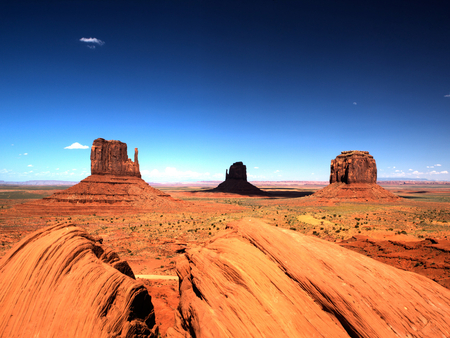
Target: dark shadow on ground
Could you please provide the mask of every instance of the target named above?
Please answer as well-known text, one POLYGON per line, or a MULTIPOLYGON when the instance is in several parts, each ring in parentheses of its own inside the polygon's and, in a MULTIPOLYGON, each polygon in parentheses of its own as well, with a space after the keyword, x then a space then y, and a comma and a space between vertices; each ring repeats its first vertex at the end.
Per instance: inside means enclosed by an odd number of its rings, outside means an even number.
POLYGON ((316 191, 303 191, 289 190, 289 188, 283 189, 284 188, 279 189, 269 190, 271 191, 264 190, 260 193, 257 194, 253 193, 236 192, 224 191, 220 191, 213 189, 207 189, 203 190, 191 191, 191 193, 206 193, 204 192, 213 193, 221 193, 232 194, 241 196, 258 197, 269 199, 276 198, 299 198, 311 195, 316 191))

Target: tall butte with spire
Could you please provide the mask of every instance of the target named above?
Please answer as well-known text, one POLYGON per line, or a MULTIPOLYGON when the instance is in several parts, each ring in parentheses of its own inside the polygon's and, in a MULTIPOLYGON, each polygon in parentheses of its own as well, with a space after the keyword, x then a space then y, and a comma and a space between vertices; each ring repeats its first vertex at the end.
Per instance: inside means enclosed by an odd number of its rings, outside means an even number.
POLYGON ((324 199, 352 200, 359 201, 370 201, 377 200, 392 201, 400 198, 377 184, 377 169, 375 159, 366 151, 350 150, 352 151, 343 151, 335 159, 331 160, 330 173, 330 184, 312 195, 312 197, 324 199))
POLYGON ((106 140, 98 137, 93 143, 91 150, 91 175, 86 178, 79 183, 63 191, 54 194, 39 201, 24 204, 19 208, 24 209, 38 206, 55 211, 70 213, 74 212, 89 213, 98 209, 101 212, 134 210, 161 210, 179 208, 184 202, 175 199, 159 190, 152 187, 141 178, 138 159, 138 149, 135 147, 134 162, 127 156, 127 144, 116 140, 106 140))

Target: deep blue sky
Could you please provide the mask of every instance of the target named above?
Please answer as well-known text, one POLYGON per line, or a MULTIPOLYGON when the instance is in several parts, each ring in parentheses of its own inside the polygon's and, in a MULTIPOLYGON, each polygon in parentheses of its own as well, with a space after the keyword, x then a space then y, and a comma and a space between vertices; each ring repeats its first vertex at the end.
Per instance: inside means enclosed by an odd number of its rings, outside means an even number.
POLYGON ((377 161, 378 177, 416 177, 450 181, 450 3, 442 1, 300 1, 289 0, 235 1, 155 0, 133 1, 32 1, 0 1, 0 180, 19 181, 40 179, 79 180, 90 174, 90 149, 63 149, 76 142, 89 147, 97 137, 127 142, 130 159, 138 146, 142 177, 148 181, 222 180, 226 169, 235 161, 244 161, 250 180, 328 180, 330 161, 344 150, 368 150, 377 161), (83 42, 81 38, 95 38, 105 43, 83 42))

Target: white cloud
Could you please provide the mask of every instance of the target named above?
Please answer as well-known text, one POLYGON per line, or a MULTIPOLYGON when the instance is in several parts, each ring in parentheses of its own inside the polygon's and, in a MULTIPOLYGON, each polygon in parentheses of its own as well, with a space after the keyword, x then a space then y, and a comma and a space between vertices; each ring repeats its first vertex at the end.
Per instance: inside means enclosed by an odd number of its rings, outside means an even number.
POLYGON ((64 148, 65 149, 88 149, 89 147, 90 146, 86 146, 79 144, 81 143, 76 142, 71 145, 64 148))
POLYGON ((0 169, 0 174, 4 174, 10 172, 6 169, 2 169, 1 171, 0 169))
POLYGON ((434 168, 434 166, 427 166, 427 168, 434 168))
POLYGON ((415 171, 414 170, 412 174, 417 175, 422 175, 423 173, 424 172, 415 171))
POLYGON ((435 164, 436 167, 440 167, 442 165, 440 164, 435 164))
POLYGON ((28 153, 24 153, 23 155, 28 155, 28 153))
POLYGON ((105 44, 105 42, 99 39, 90 37, 91 38, 84 38, 84 37, 79 40, 80 41, 88 43, 92 43, 97 44, 101 46, 105 44))
POLYGON ((259 169, 259 167, 254 167, 254 169, 259 169))
POLYGON ((30 164, 29 166, 28 164, 28 167, 32 167, 34 166, 30 164))
POLYGON ((448 171, 442 171, 439 173, 444 174, 448 174, 448 171))
POLYGON ((276 171, 273 172, 276 173, 280 172, 280 170, 276 170, 276 171))
POLYGON ((353 105, 357 105, 357 102, 353 102, 353 105))
POLYGON ((413 171, 413 169, 408 169, 409 171, 413 171))
POLYGON ((450 94, 446 95, 443 96, 445 97, 450 97, 450 94))

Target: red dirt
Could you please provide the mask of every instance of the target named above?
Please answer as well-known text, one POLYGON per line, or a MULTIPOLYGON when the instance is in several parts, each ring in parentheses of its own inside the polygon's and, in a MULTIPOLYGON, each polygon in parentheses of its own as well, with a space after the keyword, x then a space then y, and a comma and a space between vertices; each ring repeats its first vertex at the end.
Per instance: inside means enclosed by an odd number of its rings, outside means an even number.
POLYGON ((450 241, 446 239, 434 239, 430 238, 420 241, 383 240, 379 240, 363 236, 355 236, 350 239, 339 243, 342 246, 400 269, 417 273, 433 280, 450 290, 450 241))

